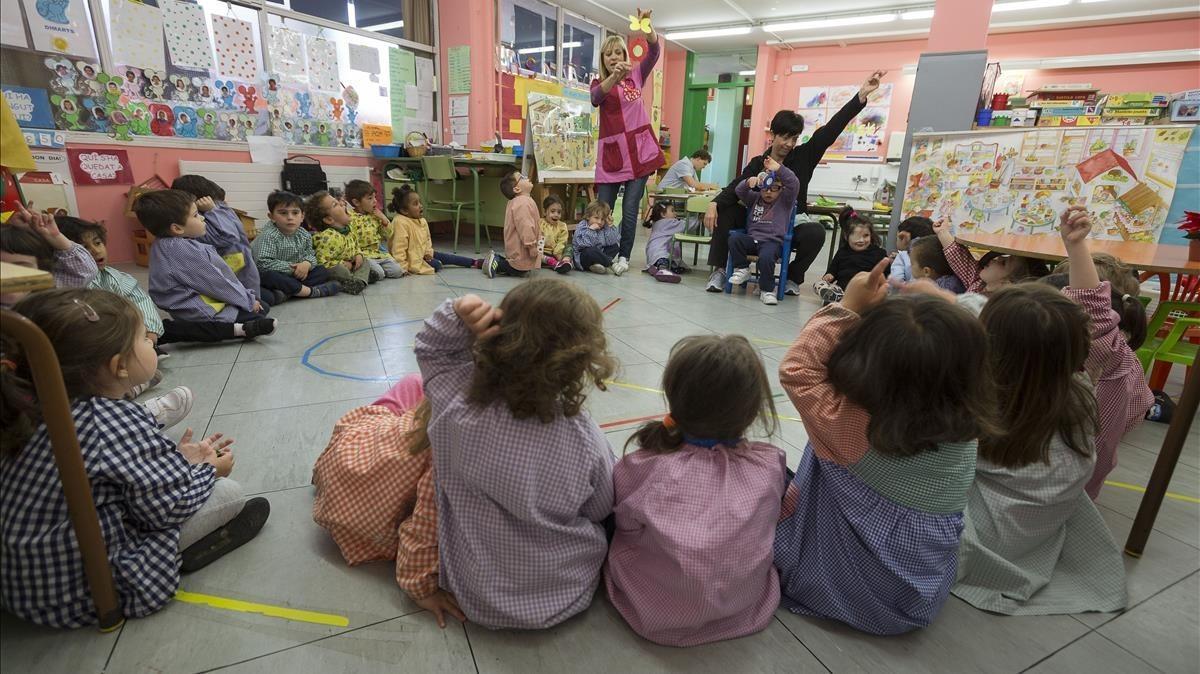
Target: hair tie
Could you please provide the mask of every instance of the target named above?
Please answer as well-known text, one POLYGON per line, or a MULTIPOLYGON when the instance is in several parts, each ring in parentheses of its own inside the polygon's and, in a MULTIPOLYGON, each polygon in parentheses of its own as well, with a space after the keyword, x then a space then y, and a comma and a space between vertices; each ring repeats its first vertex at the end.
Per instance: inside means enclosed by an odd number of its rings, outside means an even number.
POLYGON ((677 428, 676 422, 670 413, 668 413, 662 418, 662 423, 665 428, 669 430, 673 430, 677 428))
POLYGON ((854 217, 858 214, 857 213, 855 209, 851 208, 850 213, 849 211, 848 217, 854 217))
POLYGON ((1121 297, 1123 302, 1127 302, 1131 300, 1132 298, 1133 297, 1129 294, 1125 294, 1121 297))

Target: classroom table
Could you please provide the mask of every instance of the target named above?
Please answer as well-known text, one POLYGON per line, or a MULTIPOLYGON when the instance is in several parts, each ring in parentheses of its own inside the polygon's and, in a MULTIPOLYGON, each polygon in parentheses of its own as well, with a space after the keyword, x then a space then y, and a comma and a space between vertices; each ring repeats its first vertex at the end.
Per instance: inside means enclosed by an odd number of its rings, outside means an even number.
POLYGON ((596 199, 594 184, 594 169, 590 169, 578 171, 538 171, 535 162, 531 162, 529 171, 531 180, 535 182, 534 197, 540 206, 546 195, 546 190, 541 186, 548 185, 560 185, 565 186, 567 207, 563 217, 568 220, 574 221, 576 212, 574 207, 581 192, 585 194, 589 203, 596 199))
MULTIPOLYGON (((4 309, 0 313, 0 332, 18 343, 28 363, 51 442, 55 462, 67 503, 69 516, 79 545, 86 576, 98 617, 100 629, 107 632, 118 628, 124 621, 108 560, 106 544, 103 538, 80 448, 58 359, 48 338, 36 325, 16 312, 4 309)), ((54 288, 54 280, 50 273, 0 261, 0 293, 26 292, 54 288)))
MULTIPOLYGON (((1139 558, 1143 552, 1200 403, 1200 368, 1193 364, 1187 371, 1182 392, 1166 434, 1124 548, 1125 554, 1139 558)), ((1188 260, 1188 247, 1139 242, 1091 240, 1089 244, 1092 251, 1112 254, 1135 269, 1166 274, 1200 274, 1200 262, 1188 260)), ((1043 259, 1060 260, 1067 256, 1060 237, 1053 235, 1023 235, 968 232, 955 237, 964 245, 1043 259)))

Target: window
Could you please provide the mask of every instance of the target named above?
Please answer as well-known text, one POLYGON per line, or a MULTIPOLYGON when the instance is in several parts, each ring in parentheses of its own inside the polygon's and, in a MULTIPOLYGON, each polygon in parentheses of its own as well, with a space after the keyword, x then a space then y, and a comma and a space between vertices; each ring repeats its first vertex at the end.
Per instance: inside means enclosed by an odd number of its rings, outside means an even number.
POLYGON ((501 0, 501 43, 515 51, 518 64, 521 69, 557 78, 558 9, 554 6, 539 0, 501 0))
POLYGON ((562 44, 563 57, 562 55, 563 78, 587 84, 598 74, 598 56, 601 43, 602 28, 588 22, 569 13, 564 12, 562 44))
POLYGON ((295 12, 353 27, 423 44, 432 45, 432 12, 429 0, 266 0, 267 6, 276 5, 295 12))
POLYGON ((407 38, 403 13, 402 4, 396 0, 355 0, 354 6, 356 26, 363 29, 399 38, 407 38))

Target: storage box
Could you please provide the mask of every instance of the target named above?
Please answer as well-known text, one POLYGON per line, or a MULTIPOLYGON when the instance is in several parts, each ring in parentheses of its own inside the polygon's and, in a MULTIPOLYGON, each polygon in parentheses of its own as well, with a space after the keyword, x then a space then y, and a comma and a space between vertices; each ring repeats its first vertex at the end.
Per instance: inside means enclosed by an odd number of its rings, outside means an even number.
POLYGON ((396 158, 400 156, 401 148, 399 145, 372 145, 371 149, 373 156, 381 158, 396 158))
POLYGON ((138 229, 133 231, 132 236, 134 247, 134 254, 135 262, 138 266, 145 267, 149 267, 149 262, 150 246, 154 239, 153 235, 143 229, 138 229))

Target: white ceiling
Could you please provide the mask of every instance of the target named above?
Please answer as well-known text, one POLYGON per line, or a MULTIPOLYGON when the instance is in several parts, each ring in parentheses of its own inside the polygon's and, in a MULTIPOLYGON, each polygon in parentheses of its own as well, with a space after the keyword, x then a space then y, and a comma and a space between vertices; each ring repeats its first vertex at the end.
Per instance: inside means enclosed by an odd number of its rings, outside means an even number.
MULTIPOLYGON (((777 23, 791 19, 817 19, 879 13, 884 11, 932 8, 936 0, 732 0, 602 0, 553 0, 567 9, 622 33, 628 30, 626 15, 634 13, 639 6, 653 5, 655 28, 661 33, 690 29, 753 25, 753 30, 745 35, 679 40, 678 44, 697 53, 726 52, 750 48, 762 43, 782 39, 794 46, 910 39, 922 39, 927 36, 930 20, 898 20, 867 25, 767 33, 759 27, 765 23, 777 23)), ((1063 6, 993 13, 992 32, 1008 32, 1200 16, 1200 5, 1194 0, 1071 0, 1063 6)), ((1128 50, 1148 48, 1152 45, 1126 45, 1128 50)), ((1097 45, 1097 52, 1110 47, 1097 45)), ((961 2, 974 2, 979 0, 955 0, 961 2)))

